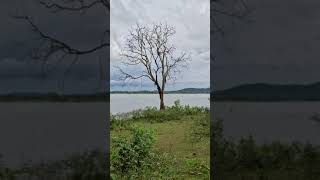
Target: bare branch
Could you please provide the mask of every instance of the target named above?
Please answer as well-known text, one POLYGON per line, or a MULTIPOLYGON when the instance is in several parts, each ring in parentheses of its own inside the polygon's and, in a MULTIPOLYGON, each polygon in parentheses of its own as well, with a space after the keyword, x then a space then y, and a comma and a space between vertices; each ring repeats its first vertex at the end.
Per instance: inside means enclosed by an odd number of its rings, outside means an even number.
POLYGON ((34 32, 39 35, 40 39, 42 39, 42 43, 38 47, 34 49, 33 54, 33 58, 41 60, 46 61, 54 54, 58 52, 62 52, 66 54, 73 55, 82 55, 89 54, 109 46, 109 43, 103 41, 98 45, 89 49, 82 50, 74 48, 64 42, 57 39, 46 34, 42 31, 40 29, 32 20, 30 17, 26 16, 15 16, 16 19, 20 19, 26 21, 31 27, 34 32))
POLYGON ((143 77, 147 77, 147 78, 151 79, 149 75, 148 74, 144 74, 144 73, 140 75, 136 76, 133 75, 126 72, 121 68, 117 66, 116 67, 121 73, 123 75, 120 79, 124 81, 128 80, 129 79, 139 79, 143 77))
POLYGON ((232 0, 224 1, 216 0, 212 0, 211 3, 211 16, 212 28, 211 28, 214 33, 216 32, 222 34, 223 36, 224 32, 224 29, 222 25, 218 23, 218 20, 219 16, 224 16, 232 19, 230 20, 233 21, 233 19, 244 20, 245 20, 252 11, 248 6, 245 0, 232 0), (235 8, 229 9, 231 8, 227 8, 232 6, 235 8))
MULTIPOLYGON (((65 41, 53 36, 49 33, 42 30, 33 20, 30 16, 22 15, 15 15, 14 18, 21 20, 28 24, 33 32, 38 36, 37 40, 38 44, 33 48, 30 55, 33 60, 39 60, 42 64, 41 69, 43 75, 50 70, 54 70, 57 66, 50 69, 48 69, 49 61, 54 61, 55 58, 58 65, 60 62, 70 58, 73 58, 73 60, 69 65, 64 73, 63 78, 67 75, 73 65, 77 63, 81 55, 86 55, 96 53, 101 50, 105 50, 109 46, 108 37, 109 32, 109 27, 106 27, 101 36, 101 39, 99 43, 87 49, 82 49, 73 47, 73 46, 65 41)), ((85 13, 87 11, 96 7, 102 7, 107 17, 109 16, 110 10, 110 0, 38 0, 39 4, 43 7, 54 13, 65 11, 81 13, 85 13)), ((105 78, 101 73, 107 73, 106 67, 101 63, 101 59, 100 57, 99 62, 103 69, 100 69, 100 78, 105 78)), ((108 21, 108 17, 106 20, 108 21)))
POLYGON ((53 2, 51 1, 53 0, 40 0, 40 4, 49 9, 54 13, 62 11, 68 11, 83 12, 95 6, 101 5, 107 9, 108 10, 110 10, 110 4, 109 0, 98 0, 92 1, 87 2, 86 0, 66 0, 61 3, 53 2))

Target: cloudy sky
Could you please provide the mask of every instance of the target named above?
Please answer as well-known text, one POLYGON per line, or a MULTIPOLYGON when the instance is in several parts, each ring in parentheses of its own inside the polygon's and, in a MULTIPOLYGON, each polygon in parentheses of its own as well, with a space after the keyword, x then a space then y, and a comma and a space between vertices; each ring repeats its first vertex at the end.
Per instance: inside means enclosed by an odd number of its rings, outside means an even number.
MULTIPOLYGON (((226 32, 223 38, 219 38, 214 40, 216 56, 215 62, 211 64, 211 82, 215 83, 215 89, 222 89, 241 84, 261 82, 272 83, 291 83, 304 84, 319 81, 320 77, 320 21, 320 0, 245 0, 252 11, 249 17, 250 21, 243 22, 232 21, 226 17, 219 21, 230 26, 225 26, 226 32)), ((59 91, 59 77, 61 73, 57 70, 50 74, 46 79, 42 79, 40 66, 26 57, 31 48, 36 46, 35 41, 36 36, 25 23, 13 19, 11 15, 18 12, 29 14, 42 29, 50 34, 79 48, 88 48, 100 41, 101 35, 104 29, 109 23, 101 8, 97 7, 90 10, 84 14, 70 13, 50 13, 33 1, 9 0, 2 0, 0 4, 0 84, 0 93, 32 91, 59 91)), ((188 69, 181 74, 175 83, 170 85, 168 89, 179 89, 185 87, 209 87, 209 51, 210 45, 209 24, 209 0, 141 0, 137 1, 129 0, 111 0, 111 32, 110 36, 111 50, 111 84, 113 90, 137 89, 153 89, 152 84, 138 81, 125 86, 118 79, 117 71, 112 67, 120 61, 119 52, 124 36, 128 33, 128 29, 137 23, 148 23, 160 21, 165 21, 176 27, 177 33, 175 39, 175 45, 181 50, 190 52, 193 60, 188 69)), ((98 82, 98 68, 97 54, 82 56, 80 62, 69 74, 66 87, 76 90, 96 91, 98 82)), ((63 64, 60 68, 66 68, 63 64)), ((70 62, 71 58, 65 61, 70 62)))
POLYGON ((237 21, 232 26, 229 19, 224 19, 224 21, 228 21, 230 25, 226 28, 227 31, 222 39, 216 41, 216 46, 217 57, 212 69, 215 89, 225 89, 239 84, 260 82, 269 83, 286 84, 290 83, 301 84, 312 83, 320 80, 320 53, 319 49, 320 45, 320 1, 316 0, 247 0, 247 5, 253 10, 249 17, 250 21, 244 22, 237 21))
MULTIPOLYGON (((67 43, 74 48, 83 49, 89 49, 100 42, 104 30, 109 24, 109 18, 101 7, 95 7, 82 14, 77 12, 72 13, 68 12, 63 12, 53 13, 39 4, 37 0, 24 1, 18 0, 4 0, 0 2, 0 25, 1 29, 0 34, 0 94, 16 92, 56 92, 79 93, 87 93, 96 92, 99 87, 99 65, 97 53, 80 57, 79 61, 66 76, 66 78, 62 77, 65 70, 72 61, 72 57, 67 57, 58 64, 55 57, 48 66, 49 70, 45 79, 42 74, 41 63, 35 61, 30 58, 30 54, 33 48, 37 48, 40 42, 39 38, 24 21, 13 18, 14 15, 26 15, 30 16, 40 29, 49 35, 59 40, 67 43), (61 90, 63 79, 65 79, 65 88, 61 90)), ((107 61, 109 61, 109 57, 105 55, 107 61)))
POLYGON ((119 80, 119 71, 113 66, 117 66, 121 60, 119 53, 124 43, 124 39, 128 34, 129 29, 138 23, 143 24, 151 24, 155 22, 166 22, 170 25, 176 27, 176 35, 174 38, 174 43, 178 50, 179 50, 191 53, 192 60, 188 69, 185 70, 180 74, 175 82, 170 82, 168 86, 168 90, 179 89, 189 87, 200 87, 205 88, 209 87, 210 79, 210 63, 209 59, 210 53, 210 11, 209 0, 152 0, 111 0, 111 21, 110 25, 111 31, 110 39, 111 47, 111 61, 110 65, 111 69, 111 90, 140 90, 144 89, 149 90, 154 89, 153 85, 148 81, 143 81, 139 80, 127 83, 126 84, 119 80))

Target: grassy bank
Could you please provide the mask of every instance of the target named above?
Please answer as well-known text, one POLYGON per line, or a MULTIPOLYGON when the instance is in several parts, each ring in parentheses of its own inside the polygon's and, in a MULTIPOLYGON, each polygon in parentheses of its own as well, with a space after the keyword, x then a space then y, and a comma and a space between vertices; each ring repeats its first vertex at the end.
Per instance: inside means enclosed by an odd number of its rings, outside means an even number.
POLYGON ((123 115, 113 115, 111 121, 111 153, 111 174, 114 179, 209 179, 210 149, 210 127, 209 110, 205 108, 183 106, 177 101, 173 107, 167 107, 165 111, 159 111, 155 108, 147 108, 144 110, 136 111, 123 115))

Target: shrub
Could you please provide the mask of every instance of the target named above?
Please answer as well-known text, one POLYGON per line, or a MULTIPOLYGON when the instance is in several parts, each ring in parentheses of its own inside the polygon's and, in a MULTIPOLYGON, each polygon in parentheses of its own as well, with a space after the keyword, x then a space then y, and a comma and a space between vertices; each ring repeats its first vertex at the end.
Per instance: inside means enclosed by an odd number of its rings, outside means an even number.
POLYGON ((114 172, 121 174, 119 175, 124 175, 130 173, 139 173, 139 171, 144 164, 146 160, 150 157, 151 150, 154 144, 155 140, 154 134, 152 131, 139 128, 132 128, 132 139, 128 140, 124 138, 113 138, 112 163, 111 165, 114 172))
POLYGON ((129 121, 122 119, 118 116, 114 115, 110 115, 110 130, 112 130, 116 128, 126 128, 124 129, 128 128, 128 127, 130 123, 129 121))
POLYGON ((14 169, 4 168, 0 169, 0 179, 6 179, 10 180, 19 179, 33 179, 38 180, 42 179, 51 180, 57 179, 62 180, 85 180, 90 179, 101 180, 105 179, 106 175, 108 174, 106 171, 106 163, 105 161, 107 157, 105 152, 94 150, 78 154, 74 154, 71 156, 67 157, 64 160, 50 161, 39 163, 26 163, 21 167, 14 169))
POLYGON ((303 144, 295 142, 292 143, 274 142, 266 144, 256 144, 254 140, 251 136, 237 140, 227 139, 223 137, 223 131, 222 120, 217 121, 213 121, 212 129, 213 131, 214 163, 213 165, 215 169, 217 179, 231 179, 235 180, 240 179, 267 179, 282 180, 292 179, 303 180, 320 179, 320 171, 318 167, 320 167, 320 148, 317 146, 309 144, 303 144))
POLYGON ((138 119, 147 121, 152 122, 162 122, 176 120, 180 120, 183 116, 188 115, 195 115, 204 114, 204 113, 208 114, 209 110, 209 108, 201 107, 190 107, 189 105, 183 106, 181 105, 180 100, 176 100, 173 106, 167 106, 165 110, 161 111, 160 111, 155 107, 148 107, 140 112, 140 113, 135 115, 133 119, 139 120, 138 119))

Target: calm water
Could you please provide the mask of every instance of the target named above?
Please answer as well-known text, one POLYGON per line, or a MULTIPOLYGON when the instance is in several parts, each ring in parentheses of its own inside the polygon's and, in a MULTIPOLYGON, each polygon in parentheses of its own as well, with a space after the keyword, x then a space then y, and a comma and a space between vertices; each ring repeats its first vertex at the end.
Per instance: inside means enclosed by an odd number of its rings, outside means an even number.
MULTIPOLYGON (((111 113, 115 113, 128 112, 133 110, 145 108, 147 106, 154 106, 158 107, 159 105, 159 99, 158 95, 154 94, 112 94, 110 100, 111 98, 110 105, 111 106, 110 111, 111 113)), ((181 103, 181 104, 185 105, 196 106, 204 106, 209 107, 210 103, 209 98, 209 94, 166 94, 165 97, 165 104, 170 106, 174 104, 174 101, 179 99, 181 103)))
POLYGON ((316 113, 320 113, 320 102, 274 102, 270 103, 258 102, 260 103, 252 102, 218 102, 214 104, 214 113, 215 118, 219 118, 224 120, 225 135, 232 137, 246 136, 251 134, 260 142, 267 142, 273 140, 278 140, 286 142, 296 141, 304 142, 308 141, 312 143, 320 144, 320 123, 309 118, 316 113))

